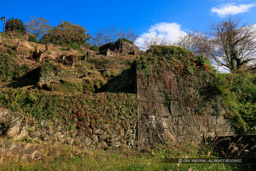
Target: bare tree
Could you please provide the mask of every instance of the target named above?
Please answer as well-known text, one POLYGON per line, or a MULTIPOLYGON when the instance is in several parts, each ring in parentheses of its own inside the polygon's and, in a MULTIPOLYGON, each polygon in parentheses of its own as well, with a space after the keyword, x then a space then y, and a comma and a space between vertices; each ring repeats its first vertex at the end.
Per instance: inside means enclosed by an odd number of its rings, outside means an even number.
POLYGON ((177 45, 183 48, 185 48, 191 51, 197 55, 203 55, 207 57, 208 57, 207 51, 208 49, 208 45, 207 38, 205 34, 201 34, 197 32, 191 32, 184 36, 182 37, 178 40, 177 45))
POLYGON ((150 48, 151 46, 158 45, 168 45, 168 43, 162 38, 158 36, 159 37, 155 36, 150 36, 152 37, 148 37, 144 42, 144 46, 142 50, 146 50, 150 48))
POLYGON ((45 34, 49 32, 48 31, 52 28, 49 23, 48 21, 41 17, 40 18, 36 17, 31 17, 31 21, 27 22, 26 29, 27 29, 27 33, 33 34, 37 39, 40 37, 41 37, 45 34))
POLYGON ((216 61, 218 65, 223 66, 227 68, 232 72, 236 72, 246 65, 254 63, 256 59, 256 37, 255 30, 253 26, 249 26, 241 25, 239 19, 229 17, 229 19, 221 22, 217 24, 213 25, 211 34, 209 34, 213 37, 208 40, 209 44, 208 49, 208 54, 216 61))
POLYGON ((93 38, 91 43, 96 45, 98 46, 102 46, 102 45, 116 41, 117 39, 124 38, 133 42, 134 42, 137 37, 137 35, 133 32, 130 30, 126 30, 122 29, 118 30, 114 27, 110 27, 112 28, 104 29, 100 29, 98 33, 97 31, 94 35, 94 38, 93 38))

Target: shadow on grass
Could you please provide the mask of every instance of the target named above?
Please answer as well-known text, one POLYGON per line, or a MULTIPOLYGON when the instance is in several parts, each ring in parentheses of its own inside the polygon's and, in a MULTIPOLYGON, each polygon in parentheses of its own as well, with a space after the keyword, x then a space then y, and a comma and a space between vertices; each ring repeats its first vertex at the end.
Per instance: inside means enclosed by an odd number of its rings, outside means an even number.
POLYGON ((7 85, 8 87, 15 88, 19 88, 31 85, 35 85, 39 80, 40 74, 40 67, 39 67, 35 69, 31 71, 30 71, 23 76, 15 80, 11 83, 7 85))

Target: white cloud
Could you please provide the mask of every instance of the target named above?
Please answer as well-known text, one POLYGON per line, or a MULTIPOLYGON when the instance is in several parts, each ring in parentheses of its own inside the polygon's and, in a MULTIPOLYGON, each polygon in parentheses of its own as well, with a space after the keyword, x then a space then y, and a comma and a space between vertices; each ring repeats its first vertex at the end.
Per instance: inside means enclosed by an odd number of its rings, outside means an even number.
POLYGON ((186 35, 187 34, 186 32, 182 30, 180 25, 176 23, 170 23, 162 22, 151 26, 146 33, 141 34, 135 41, 135 45, 137 45, 140 49, 144 50, 146 49, 145 44, 145 42, 151 39, 155 39, 160 40, 162 41, 157 41, 156 45, 157 44, 159 44, 164 41, 166 43, 164 44, 169 44, 174 43, 182 36, 186 35))
POLYGON ((219 7, 213 7, 211 10, 212 13, 217 13, 217 15, 221 16, 219 17, 224 17, 228 15, 234 15, 246 12, 251 8, 255 6, 256 5, 252 3, 250 4, 242 4, 238 5, 232 4, 224 4, 219 7))

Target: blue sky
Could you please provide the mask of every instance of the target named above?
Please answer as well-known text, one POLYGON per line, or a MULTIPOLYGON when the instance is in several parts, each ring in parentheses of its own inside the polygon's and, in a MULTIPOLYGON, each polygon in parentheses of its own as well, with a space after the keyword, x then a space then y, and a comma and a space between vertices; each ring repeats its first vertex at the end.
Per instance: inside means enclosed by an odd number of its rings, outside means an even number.
MULTIPOLYGON (((8 19, 13 17, 21 19, 25 23, 33 16, 42 17, 48 20, 52 26, 58 25, 60 20, 65 21, 69 21, 75 24, 81 25, 92 34, 102 28, 108 28, 114 26, 117 28, 127 29, 131 29, 141 37, 148 33, 154 32, 157 34, 161 34, 161 32, 168 32, 162 34, 165 36, 175 36, 180 30, 182 34, 193 30, 203 32, 208 31, 212 22, 221 20, 229 15, 233 15, 242 18, 243 23, 256 24, 256 0, 131 0, 127 1, 113 0, 74 0, 70 1, 64 0, 44 0, 44 1, 28 0, 24 1, 16 0, 11 1, 2 1, 1 4, 0 16, 6 16, 8 19), (174 33, 169 35, 168 31, 174 33)), ((3 22, 0 25, 0 30, 2 30, 3 22)))

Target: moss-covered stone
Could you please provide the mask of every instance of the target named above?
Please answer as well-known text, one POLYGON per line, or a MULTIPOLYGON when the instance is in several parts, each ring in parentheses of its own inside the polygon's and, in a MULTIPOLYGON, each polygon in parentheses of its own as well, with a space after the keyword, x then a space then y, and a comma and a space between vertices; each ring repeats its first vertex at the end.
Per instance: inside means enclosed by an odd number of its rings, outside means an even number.
POLYGON ((137 60, 137 92, 138 100, 141 102, 139 112, 139 143, 143 146, 157 142, 160 143, 191 143, 189 142, 200 143, 202 140, 202 135, 207 136, 223 135, 229 134, 233 134, 233 130, 230 121, 223 117, 227 113, 225 107, 223 107, 223 101, 219 90, 216 85, 216 77, 214 71, 210 67, 206 67, 208 61, 201 57, 197 57, 187 50, 182 48, 171 46, 154 46, 143 56, 137 60))

